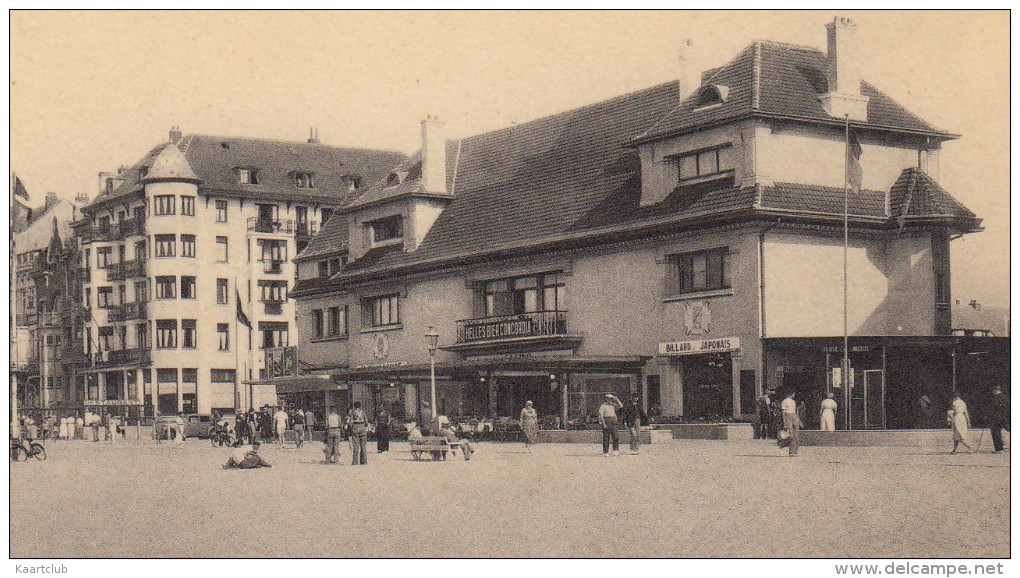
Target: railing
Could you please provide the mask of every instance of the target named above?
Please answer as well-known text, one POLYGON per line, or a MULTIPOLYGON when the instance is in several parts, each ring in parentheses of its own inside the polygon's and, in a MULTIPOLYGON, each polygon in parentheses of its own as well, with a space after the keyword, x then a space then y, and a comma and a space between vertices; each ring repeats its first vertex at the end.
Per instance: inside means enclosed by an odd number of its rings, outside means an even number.
POLYGON ((463 343, 487 340, 500 340, 527 337, 566 335, 567 311, 541 311, 508 316, 487 317, 457 321, 457 343, 463 343))
POLYGON ((294 231, 294 220, 281 220, 264 219, 256 217, 252 217, 247 220, 247 229, 249 232, 264 233, 275 233, 292 234, 294 231))
POLYGON ((264 272, 270 274, 278 274, 282 273, 282 269, 283 261, 263 261, 264 267, 264 272))
POLYGON ((296 235, 301 236, 308 236, 315 235, 318 231, 318 222, 312 221, 296 221, 295 227, 296 235))
POLYGON ((56 327, 61 325, 61 318, 58 313, 50 312, 38 314, 38 325, 45 327, 56 327))
POLYGON ((273 314, 278 315, 283 313, 283 301, 271 301, 267 300, 263 301, 265 308, 265 314, 273 314))
POLYGON ((110 280, 122 280, 134 277, 140 277, 145 276, 146 261, 144 259, 138 260, 123 261, 107 268, 107 278, 110 280))
POLYGON ((39 372, 39 361, 38 357, 32 357, 32 358, 21 360, 11 364, 13 371, 23 372, 33 374, 39 372))
POLYGON ((126 349, 96 352, 93 359, 95 367, 100 367, 146 363, 150 362, 150 349, 144 348, 138 348, 134 349, 126 349))
POLYGON ((144 234, 145 224, 145 219, 127 219, 119 223, 113 224, 106 227, 83 226, 79 230, 79 235, 84 242, 121 240, 132 235, 139 235, 144 234))
POLYGON ((134 319, 140 319, 146 317, 146 302, 131 302, 109 309, 108 314, 108 322, 119 322, 134 319))

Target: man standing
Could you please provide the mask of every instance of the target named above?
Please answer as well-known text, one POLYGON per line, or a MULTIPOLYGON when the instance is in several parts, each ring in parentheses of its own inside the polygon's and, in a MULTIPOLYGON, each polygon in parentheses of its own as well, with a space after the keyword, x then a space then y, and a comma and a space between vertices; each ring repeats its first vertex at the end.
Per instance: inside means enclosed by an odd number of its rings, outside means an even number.
POLYGON ((994 449, 994 453, 1001 453, 1003 450, 1002 429, 1010 431, 1010 402, 1002 392, 1000 387, 996 386, 993 391, 991 410, 990 428, 994 449))
POLYGON ((799 430, 801 426, 801 422, 798 416, 795 398, 796 392, 791 390, 781 404, 781 408, 784 427, 790 435, 789 455, 792 457, 797 455, 799 438, 799 430))
POLYGON ((599 409, 598 414, 598 418, 603 434, 603 454, 609 456, 610 442, 612 446, 613 455, 619 455, 619 439, 617 431, 618 420, 616 410, 623 405, 613 394, 606 394, 605 399, 599 409))
POLYGON ((770 395, 772 391, 768 390, 756 400, 756 406, 759 424, 757 432, 759 439, 767 439, 772 436, 771 428, 772 418, 772 401, 770 395))
POLYGON ((624 424, 628 428, 630 435, 630 451, 631 455, 635 455, 639 454, 640 446, 640 428, 642 424, 647 424, 648 420, 647 416, 642 410, 640 406, 640 395, 637 393, 633 393, 631 403, 622 409, 620 416, 624 424))
POLYGON ((326 420, 327 431, 326 436, 326 455, 325 463, 338 463, 340 449, 340 445, 343 435, 341 429, 341 418, 335 409, 331 408, 326 420))
POLYGON ((295 432, 295 439, 297 448, 300 448, 304 441, 304 412, 298 407, 291 416, 291 420, 292 426, 295 432))
POLYGON ((348 424, 351 438, 352 454, 352 465, 367 465, 367 433, 368 419, 360 401, 353 401, 353 407, 348 418, 348 424))

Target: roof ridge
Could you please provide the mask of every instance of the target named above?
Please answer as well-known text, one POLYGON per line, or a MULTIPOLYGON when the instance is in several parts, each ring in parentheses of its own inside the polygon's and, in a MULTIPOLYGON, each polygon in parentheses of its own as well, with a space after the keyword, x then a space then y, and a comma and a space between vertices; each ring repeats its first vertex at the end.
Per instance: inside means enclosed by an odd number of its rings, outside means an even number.
POLYGON ((350 147, 319 143, 311 143, 277 138, 219 135, 192 133, 184 138, 196 139, 201 138, 213 140, 235 140, 259 142, 265 142, 289 145, 299 145, 309 147, 325 148, 338 150, 355 151, 362 151, 405 154, 401 151, 396 150, 365 147, 350 147))
POLYGON ((767 44, 779 48, 789 49, 813 52, 821 54, 827 54, 819 48, 804 45, 800 45, 772 40, 763 39, 754 41, 757 44, 767 44))

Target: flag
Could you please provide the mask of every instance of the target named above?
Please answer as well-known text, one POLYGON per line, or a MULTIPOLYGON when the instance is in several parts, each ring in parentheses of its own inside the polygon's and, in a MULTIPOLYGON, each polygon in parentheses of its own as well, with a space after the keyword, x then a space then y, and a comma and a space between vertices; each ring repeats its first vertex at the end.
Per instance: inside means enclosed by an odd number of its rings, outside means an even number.
POLYGON ((19 196, 25 199, 26 201, 29 200, 29 195, 22 182, 20 178, 14 175, 13 192, 15 197, 19 196))
POLYGON ((236 303, 236 313, 237 321, 243 325, 250 329, 252 328, 251 322, 244 312, 241 306, 241 299, 239 293, 235 287, 236 303))
POLYGON ((862 148, 854 131, 847 126, 847 157, 846 162, 847 182, 851 190, 856 193, 860 193, 862 186, 863 173, 860 161, 862 153, 862 148))

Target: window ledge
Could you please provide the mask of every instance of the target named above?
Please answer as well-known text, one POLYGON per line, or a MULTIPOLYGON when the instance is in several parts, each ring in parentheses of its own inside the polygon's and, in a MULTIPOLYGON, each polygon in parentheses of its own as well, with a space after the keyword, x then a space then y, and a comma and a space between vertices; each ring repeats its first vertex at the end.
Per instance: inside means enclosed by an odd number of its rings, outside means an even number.
POLYGON ((734 295, 733 288, 728 288, 722 289, 694 292, 681 294, 673 294, 663 297, 662 301, 665 302, 681 301, 695 299, 714 297, 730 296, 734 295))
POLYGON ((311 341, 313 343, 348 340, 349 336, 348 334, 341 334, 339 335, 331 336, 327 336, 312 338, 311 341))
POLYGON ((376 248, 402 244, 404 240, 403 237, 398 237, 394 238, 388 239, 381 241, 373 241, 371 245, 372 248, 376 248))
POLYGON ((399 330, 403 329, 403 324, 395 324, 393 325, 389 325, 376 327, 372 327, 360 330, 360 333, 373 333, 386 331, 399 330))

